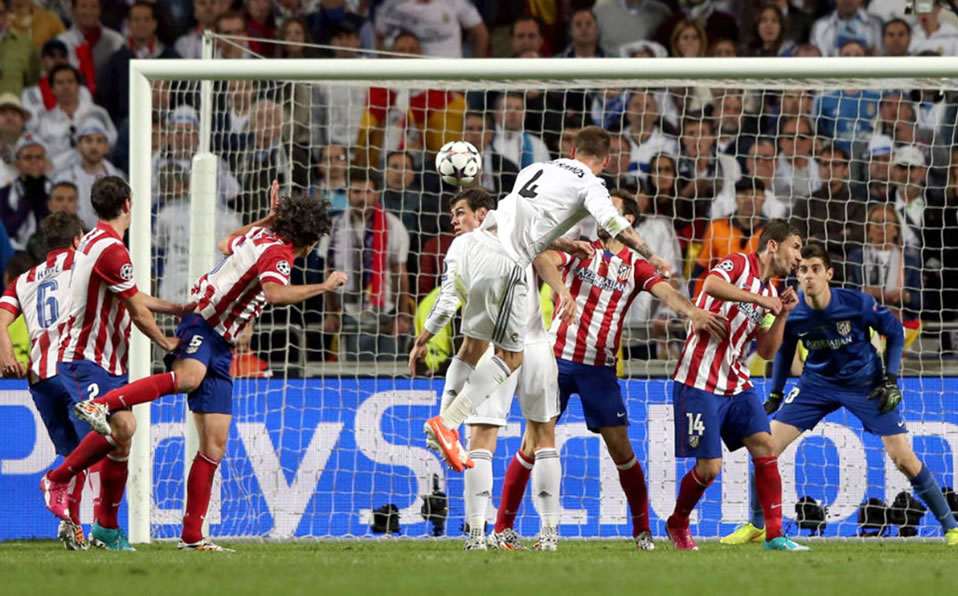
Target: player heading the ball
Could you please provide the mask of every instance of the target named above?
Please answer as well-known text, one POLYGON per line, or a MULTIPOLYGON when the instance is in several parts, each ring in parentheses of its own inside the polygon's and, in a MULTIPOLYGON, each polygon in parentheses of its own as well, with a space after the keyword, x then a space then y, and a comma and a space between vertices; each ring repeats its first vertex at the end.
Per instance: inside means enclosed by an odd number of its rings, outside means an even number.
POLYGON ((338 288, 348 279, 344 273, 333 271, 324 283, 293 286, 289 284, 293 260, 312 251, 322 236, 329 233, 331 225, 327 202, 299 194, 279 198, 279 184, 274 180, 271 190, 271 212, 265 217, 235 231, 220 241, 219 247, 225 256, 217 266, 198 280, 192 289, 191 297, 198 302, 195 310, 182 318, 176 333, 180 342, 173 354, 172 371, 144 378, 94 399, 76 405, 75 413, 99 432, 109 429, 108 416, 112 412, 155 400, 162 395, 187 392, 189 409, 193 412, 199 435, 199 448, 188 476, 186 509, 179 549, 226 551, 202 535, 202 524, 208 508, 214 474, 224 454, 232 412, 233 382, 230 372, 233 344, 249 323, 259 316, 265 305, 290 305, 338 288))

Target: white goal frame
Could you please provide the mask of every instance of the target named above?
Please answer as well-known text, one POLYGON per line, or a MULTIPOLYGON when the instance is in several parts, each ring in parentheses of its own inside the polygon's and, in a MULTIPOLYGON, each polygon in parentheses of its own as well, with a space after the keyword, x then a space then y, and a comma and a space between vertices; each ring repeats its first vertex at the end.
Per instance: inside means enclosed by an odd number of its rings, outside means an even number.
MULTIPOLYGON (((705 79, 734 82, 745 79, 780 79, 784 86, 799 86, 801 80, 840 81, 847 86, 851 80, 880 79, 927 79, 930 86, 958 89, 958 57, 901 57, 817 58, 685 58, 641 59, 627 58, 541 59, 431 59, 345 60, 341 59, 135 60, 130 61, 130 181, 134 198, 130 235, 131 251, 137 286, 150 288, 151 264, 151 147, 152 81, 201 81, 201 133, 199 151, 209 152, 212 81, 235 79, 324 82, 375 81, 469 82, 469 86, 493 87, 497 81, 519 82, 534 87, 534 81, 625 81, 629 80, 687 82, 705 79)), ((139 430, 133 440, 127 498, 129 507, 129 536, 132 543, 148 543, 151 538, 152 468, 149 403, 134 408, 139 430)), ((201 175, 192 188, 191 242, 202 231, 210 229, 215 206, 215 193, 198 189, 204 182, 201 175)), ((152 354, 149 340, 136 329, 131 336, 129 376, 132 381, 151 374, 152 354)), ((190 276, 195 277, 212 267, 203 251, 191 251, 190 276)), ((212 55, 210 43, 206 43, 206 56, 212 55)))

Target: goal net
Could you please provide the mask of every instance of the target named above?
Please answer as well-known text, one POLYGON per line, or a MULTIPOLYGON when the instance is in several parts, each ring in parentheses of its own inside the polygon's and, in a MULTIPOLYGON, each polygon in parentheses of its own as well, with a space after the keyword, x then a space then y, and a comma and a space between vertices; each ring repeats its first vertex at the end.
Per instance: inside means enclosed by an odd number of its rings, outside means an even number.
MULTIPOLYGON (((956 117, 955 64, 945 59, 884 59, 640 60, 636 58, 595 61, 298 60, 134 61, 133 129, 153 137, 135 139, 131 166, 135 197, 152 197, 151 216, 134 215, 134 257, 161 298, 183 301, 194 278, 214 264, 217 237, 266 213, 270 181, 278 178, 283 193, 302 192, 330 202, 336 214, 332 234, 294 268, 294 283, 320 281, 329 268, 344 269, 352 278, 344 293, 266 312, 235 350, 234 421, 207 519, 212 536, 284 538, 365 536, 392 511, 404 536, 461 535, 463 476, 447 471, 425 444, 422 423, 437 412, 444 368, 458 343, 457 327, 432 349, 421 376, 410 380, 405 363, 417 313, 426 312, 453 232, 447 214, 455 188, 442 184, 433 170, 434 152, 447 140, 467 139, 482 151, 484 168, 479 184, 502 198, 523 165, 569 154, 569 139, 580 126, 599 124, 614 134, 606 185, 635 193, 641 209, 639 232, 674 265, 676 286, 688 296, 698 291, 704 273, 728 253, 754 250, 764 222, 789 217, 809 238, 824 242, 835 265, 835 284, 864 289, 901 316, 908 338, 902 374, 903 412, 915 451, 943 487, 954 487, 958 452, 958 410, 954 327, 958 269, 954 245, 958 152, 953 152, 956 117), (438 527, 426 519, 440 492, 448 498, 448 515, 438 527), (375 193, 350 193, 366 177, 375 181, 375 193), (379 303, 369 291, 376 279, 388 289, 379 303)), ((847 538, 861 533, 860 506, 871 499, 868 522, 887 523, 884 535, 940 536, 938 522, 898 494, 913 494, 908 482, 853 414, 838 409, 781 456, 786 531, 814 526, 816 507, 796 507, 810 499, 827 510, 818 531, 847 538)), ((648 479, 653 533, 662 537, 681 477, 693 462, 675 459, 669 376, 685 334, 684 321, 645 296, 629 312, 620 370, 628 411, 630 439, 648 479)), ((589 432, 575 397, 556 429, 563 470, 560 533, 569 537, 632 536, 627 503, 600 436, 589 432)), ((138 539, 178 537, 191 455, 185 398, 175 395, 152 404, 130 498, 138 539)), ((726 454, 722 473, 692 517, 694 535, 718 537, 748 518, 748 456, 741 450, 726 454)), ((508 425, 500 431, 494 459, 495 506, 507 464, 521 443, 522 417, 515 403, 508 425)), ((528 498, 515 525, 520 535, 536 535, 540 522, 528 498)), ((147 374, 159 359, 138 339, 133 374, 147 374)), ((748 359, 761 394, 768 365, 752 353, 748 359)))

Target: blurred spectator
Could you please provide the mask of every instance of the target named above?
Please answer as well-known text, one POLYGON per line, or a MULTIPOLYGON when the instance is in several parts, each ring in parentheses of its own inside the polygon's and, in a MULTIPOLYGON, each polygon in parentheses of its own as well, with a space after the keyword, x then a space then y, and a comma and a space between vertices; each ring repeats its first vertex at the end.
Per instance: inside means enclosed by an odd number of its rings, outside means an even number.
POLYGON ((393 151, 387 155, 384 180, 385 184, 381 202, 387 211, 399 217, 410 236, 410 245, 413 252, 417 252, 427 239, 438 232, 438 218, 441 210, 438 193, 424 192, 417 179, 417 171, 412 154, 401 151, 393 151))
POLYGON ((14 149, 18 141, 25 131, 27 122, 32 116, 23 108, 18 97, 12 93, 2 93, 0 97, 0 186, 4 185, 9 181, 4 179, 3 169, 11 167, 14 160, 14 149))
MULTIPOLYGON (((778 218, 787 219, 792 210, 792 201, 787 197, 780 197, 775 194, 774 182, 776 163, 776 146, 774 138, 768 137, 760 137, 749 147, 745 161, 744 174, 755 179, 761 181, 764 187, 765 198, 761 213, 766 219, 773 219, 778 218)), ((720 194, 711 205, 710 218, 714 220, 729 216, 736 210, 735 194, 726 192, 720 194)))
MULTIPOLYGON (((267 39, 272 40, 277 38, 277 29, 271 0, 244 0, 244 13, 246 17, 247 29, 247 35, 252 38, 267 39)), ((256 54, 266 57, 274 57, 277 53, 277 46, 257 39, 250 39, 249 44, 249 49, 256 54)))
POLYGON ((737 18, 731 14, 734 2, 725 0, 684 0, 679 3, 680 12, 674 15, 661 25, 655 37, 659 41, 663 43, 668 40, 670 33, 674 42, 675 31, 680 28, 684 29, 684 24, 695 23, 703 43, 703 57, 708 46, 707 41, 723 38, 733 41, 733 46, 738 44, 740 40, 737 18))
POLYGON ((884 23, 882 38, 883 55, 900 57, 909 55, 909 48, 911 44, 912 36, 912 28, 904 19, 896 18, 884 23))
POLYGON ((179 37, 174 44, 174 48, 181 57, 189 59, 202 59, 202 41, 204 30, 215 30, 215 25, 218 17, 229 7, 219 0, 193 0, 193 17, 195 22, 190 30, 179 37))
POLYGON ((129 43, 116 51, 110 58, 104 70, 109 86, 100 85, 98 103, 107 109, 114 123, 122 123, 127 119, 129 111, 129 63, 131 59, 180 58, 179 54, 172 48, 166 46, 156 37, 157 23, 154 4, 143 0, 139 0, 131 6, 129 14, 129 26, 130 32, 129 43))
POLYGON ((625 114, 627 125, 622 134, 629 143, 630 151, 629 172, 640 180, 645 178, 648 172, 649 160, 656 154, 665 152, 676 156, 679 152, 679 143, 676 137, 663 131, 661 114, 655 96, 650 90, 636 89, 631 92, 625 114))
MULTIPOLYGON (((168 162, 174 162, 186 171, 192 171, 192 158, 197 152, 199 145, 199 115, 195 108, 185 105, 181 105, 169 113, 166 123, 166 130, 168 134, 168 142, 165 148, 159 152, 154 153, 154 162, 153 166, 154 196, 158 196, 157 175, 161 166, 168 162)), ((230 205, 241 189, 237 181, 232 174, 229 167, 222 158, 218 156, 217 163, 217 187, 220 200, 230 205)))
POLYGON ((806 241, 814 239, 823 243, 833 262, 837 283, 846 279, 844 268, 846 253, 861 246, 864 240, 864 228, 866 216, 866 204, 863 198, 853 195, 849 182, 849 155, 839 145, 825 147, 818 156, 823 186, 809 197, 797 202, 793 218, 806 241))
POLYGON ((752 56, 783 56, 792 54, 797 47, 793 40, 789 38, 786 20, 780 8, 772 3, 764 5, 755 15, 751 34, 746 48, 745 55, 752 56))
POLYGON ((32 40, 38 52, 47 41, 53 38, 65 30, 63 22, 55 13, 40 7, 32 0, 7 0, 8 4, 9 25, 13 30, 25 37, 32 40))
POLYGON ((40 0, 36 3, 41 7, 46 9, 57 15, 64 24, 69 23, 72 17, 72 0, 40 0))
POLYGON ((610 147, 609 160, 601 176, 610 190, 620 188, 632 191, 637 190, 639 185, 638 178, 630 171, 631 159, 631 147, 628 141, 622 135, 612 134, 610 147))
POLYGON ((157 295, 162 299, 181 303, 187 300, 193 279, 188 275, 191 251, 204 250, 217 261, 222 257, 217 247, 218 239, 226 237, 230 232, 239 228, 242 224, 238 215, 219 201, 215 201, 215 229, 210 231, 206 238, 206 247, 190 245, 190 226, 185 224, 191 220, 190 189, 190 170, 170 161, 161 167, 157 174, 159 189, 166 201, 156 216, 153 245, 158 252, 159 261, 157 274, 158 282, 157 295))
POLYGON ((111 147, 117 140, 117 131, 106 110, 95 104, 81 104, 80 99, 80 83, 78 71, 72 65, 62 64, 54 67, 50 74, 50 79, 52 91, 57 100, 57 105, 40 116, 37 123, 29 128, 45 143, 55 171, 65 168, 72 163, 76 156, 73 150, 76 145, 76 133, 80 124, 92 118, 100 120, 106 135, 108 143, 111 147))
POLYGON ((380 202, 379 183, 370 170, 363 168, 352 168, 349 173, 349 208, 333 219, 327 263, 330 269, 346 272, 350 278, 339 292, 328 294, 328 313, 323 327, 328 334, 339 331, 346 358, 352 360, 393 360, 403 353, 405 340, 412 327, 414 305, 410 296, 409 276, 406 269, 409 247, 409 235, 399 218, 386 211, 380 202))
POLYGON ((895 90, 885 92, 880 101, 877 122, 875 129, 877 133, 889 136, 895 145, 908 144, 914 144, 918 141, 917 116, 913 103, 900 91, 895 90))
POLYGON ((839 50, 847 41, 855 40, 862 44, 868 54, 875 54, 881 46, 882 28, 882 20, 862 8, 863 0, 835 0, 836 10, 831 13, 816 20, 812 27, 810 38, 810 42, 818 47, 822 54, 826 56, 839 56, 839 50))
POLYGON ((490 144, 494 134, 495 125, 492 114, 476 111, 466 113, 464 120, 463 140, 472 144, 476 147, 483 159, 482 169, 479 180, 480 185, 495 196, 499 196, 512 190, 519 170, 517 165, 494 150, 490 144))
POLYGON ((537 56, 541 56, 542 52, 543 40, 540 22, 536 18, 529 16, 522 16, 515 21, 512 26, 512 35, 511 40, 513 56, 518 57, 524 57, 523 54, 527 52, 535 52, 537 56))
POLYGON ((917 55, 927 50, 943 56, 958 56, 958 28, 951 24, 941 22, 939 17, 942 10, 941 0, 935 0, 932 13, 918 14, 918 25, 912 32, 912 38, 909 48, 910 54, 917 55))
POLYGON ((112 55, 127 43, 120 33, 103 25, 101 21, 101 7, 100 0, 73 0, 73 26, 56 37, 67 45, 69 62, 81 72, 92 94, 96 96, 96 85, 101 80, 108 88, 112 83, 106 77, 104 70, 112 55))
POLYGON ((39 56, 36 48, 30 39, 14 30, 8 24, 8 15, 7 0, 0 0, 0 93, 10 92, 20 96, 24 88, 35 84, 40 76, 39 56))
POLYGON ((559 142, 559 149, 558 156, 561 158, 571 158, 574 145, 574 141, 575 137, 581 129, 581 127, 568 125, 563 127, 559 142))
POLYGON ((794 57, 822 57, 823 55, 821 49, 817 46, 809 43, 800 45, 795 51, 794 57))
MULTIPOLYGON (((683 118, 683 128, 680 140, 680 152, 677 167, 679 179, 679 196, 704 205, 710 204, 713 198, 722 193, 733 194, 734 185, 741 176, 741 167, 733 156, 717 153, 713 119, 690 115, 683 118)), ((700 214, 697 204, 696 217, 704 216, 704 211, 700 214)))
MULTIPOLYGON (((879 92, 871 89, 840 89, 826 91, 815 97, 812 110, 812 117, 818 124, 818 132, 830 138, 847 153, 851 152, 853 142, 867 142, 873 132, 878 111, 878 106, 881 96, 879 92)), ((864 49, 858 41, 850 40, 843 45, 840 51, 842 56, 864 56, 864 49)))
POLYGON ((613 53, 619 52, 623 45, 636 41, 650 39, 672 12, 668 6, 658 0, 599 0, 593 9, 597 20, 600 34, 599 44, 613 53))
POLYGON ((814 144, 812 127, 807 118, 787 116, 780 120, 779 139, 779 153, 776 168, 774 184, 776 196, 782 197, 793 203, 800 198, 807 197, 820 188, 822 184, 818 165, 812 155, 814 144))
MULTIPOLYGON (((217 34, 232 37, 247 37, 246 17, 241 13, 228 10, 219 14, 215 19, 214 29, 217 34)), ((217 57, 225 59, 234 59, 249 58, 249 47, 246 39, 217 39, 215 53, 217 57)))
MULTIPOLYGON (((56 65, 69 63, 66 45, 58 39, 52 39, 44 44, 41 54, 42 75, 37 84, 24 89, 21 98, 23 102, 23 107, 32 115, 35 124, 43 113, 55 107, 58 101, 52 90, 49 79, 49 74, 56 65)), ((91 92, 85 85, 80 85, 79 90, 79 102, 84 105, 93 103, 91 92)))
POLYGON ((278 31, 278 39, 289 43, 278 46, 278 56, 281 58, 315 58, 319 56, 317 49, 309 46, 313 43, 306 22, 299 18, 289 18, 284 20, 278 31))
POLYGON ((272 373, 267 362, 258 357, 251 347, 250 343, 254 331, 255 323, 250 323, 244 328, 233 347, 232 359, 230 366, 230 377, 235 378, 272 378, 272 373))
MULTIPOLYGON (((13 254, 7 242, 5 246, 0 247, 0 263, 3 267, 4 272, 2 280, 5 288, 10 286, 17 278, 36 265, 29 255, 21 252, 13 254)), ((31 347, 30 337, 23 313, 8 326, 7 331, 14 357, 25 366, 29 366, 31 347)), ((0 238, 0 245, 4 240, 0 238)))
MULTIPOLYGON (((683 280, 683 253, 670 218, 656 211, 655 202, 641 192, 634 196, 621 190, 612 190, 610 195, 621 198, 624 202, 634 201, 639 214, 633 225, 651 249, 672 265, 674 274, 668 281, 682 293, 687 293, 687 287, 683 280)), ((658 300, 653 300, 651 294, 644 292, 637 295, 626 314, 624 327, 634 331, 626 338, 624 349, 629 359, 642 359, 667 358, 668 354, 659 354, 656 342, 651 339, 668 337, 667 324, 669 319, 676 318, 676 314, 658 300)), ((630 209, 626 207, 624 214, 629 215, 630 209)))
POLYGON ((906 248, 918 251, 923 247, 922 237, 925 226, 926 209, 931 207, 925 195, 927 167, 924 153, 915 145, 906 145, 894 148, 892 163, 892 173, 896 188, 894 195, 894 207, 901 220, 900 239, 906 248))
POLYGON ((272 181, 277 179, 282 188, 287 189, 294 184, 301 186, 306 184, 305 171, 301 171, 304 160, 292 160, 286 146, 282 143, 283 113, 281 106, 270 100, 263 99, 255 103, 250 110, 250 144, 237 158, 234 173, 241 190, 234 201, 233 208, 239 212, 247 223, 254 221, 266 216, 270 209, 269 194, 272 181))
POLYGON ((738 56, 738 52, 736 44, 733 40, 726 38, 720 38, 712 41, 707 51, 707 57, 728 58, 733 58, 738 56))
POLYGON ((668 57, 668 50, 660 43, 650 40, 639 40, 621 46, 619 53, 622 57, 643 58, 661 58, 668 57))
POLYGON ((920 263, 915 255, 905 247, 901 233, 902 226, 898 213, 889 205, 874 205, 868 211, 864 246, 850 251, 848 257, 848 280, 851 285, 874 297, 877 301, 891 309, 902 319, 909 320, 917 317, 917 312, 921 307, 921 293, 922 289, 920 263))
MULTIPOLYGON (((368 88, 358 85, 349 85, 345 86, 322 86, 323 98, 318 105, 322 118, 318 124, 326 126, 326 143, 335 143, 351 149, 357 141, 367 104, 368 96, 368 88)), ((358 58, 359 54, 351 50, 360 48, 361 41, 356 29, 347 19, 335 26, 330 35, 330 44, 337 47, 333 52, 335 58, 346 59, 358 58)))
MULTIPOLYGON (((76 186, 72 182, 64 181, 58 181, 52 185, 47 202, 47 208, 50 213, 64 212, 76 215, 78 211, 78 195, 76 186)), ((27 241, 26 251, 35 262, 39 262, 45 260, 48 250, 42 231, 38 229, 27 241)))
POLYGON ((376 32, 380 40, 385 40, 385 45, 392 45, 392 39, 401 29, 413 32, 421 41, 424 54, 430 56, 457 58, 462 58, 462 28, 468 32, 468 40, 472 48, 472 55, 476 57, 484 57, 488 55, 489 34, 476 7, 467 0, 389 0, 378 7, 376 14, 376 32))
POLYGON ((893 187, 891 187, 891 161, 894 144, 891 138, 883 134, 875 134, 869 141, 866 152, 867 166, 867 173, 866 184, 868 200, 883 203, 890 200, 893 187))
POLYGON ((344 146, 336 144, 330 144, 320 148, 318 167, 319 173, 319 187, 312 192, 319 194, 320 198, 329 202, 331 212, 339 212, 345 210, 348 204, 347 191, 347 181, 346 176, 349 165, 349 158, 347 150, 344 146))
POLYGON ((693 20, 681 20, 673 27, 670 37, 670 48, 672 57, 705 57, 708 46, 708 38, 704 29, 701 24, 693 20))
POLYGON ((726 88, 712 88, 713 97, 712 104, 714 108, 713 117, 716 124, 717 134, 716 144, 719 152, 738 158, 745 155, 758 134, 758 120, 746 112, 745 104, 747 98, 745 90, 726 88))
POLYGON ((19 139, 14 152, 14 165, 18 176, 10 183, 0 189, 0 215, 11 245, 17 250, 25 250, 28 240, 39 228, 39 223, 50 213, 47 205, 51 182, 45 174, 47 163, 47 156, 45 146, 39 138, 29 133, 19 139))
POLYGON ((323 3, 321 0, 277 0, 274 5, 274 11, 278 17, 284 21, 291 19, 305 19, 309 14, 317 11, 323 3))
POLYGON ((76 157, 70 160, 70 165, 53 173, 53 180, 57 182, 66 181, 75 185, 78 192, 79 205, 77 213, 87 230, 96 226, 98 217, 91 203, 91 192, 93 184, 99 177, 110 175, 125 178, 124 174, 106 159, 109 149, 105 128, 99 120, 92 118, 81 122, 76 135, 76 157))
POLYGON ((709 223, 702 243, 702 247, 696 258, 691 281, 694 286, 691 295, 696 296, 706 273, 728 255, 734 253, 748 253, 757 252, 759 238, 765 222, 761 216, 765 187, 760 181, 749 178, 743 178, 734 185, 736 212, 728 218, 715 220, 709 223))
MULTIPOLYGON (((323 127, 317 125, 322 122, 323 114, 322 106, 323 94, 321 85, 305 85, 294 82, 283 82, 280 90, 281 102, 286 112, 286 121, 291 125, 283 128, 284 142, 288 142, 291 136, 293 142, 300 150, 309 152, 323 144, 324 136, 323 127)), ((291 44, 279 46, 278 50, 280 58, 315 58, 319 56, 318 49, 310 46, 313 42, 306 22, 298 18, 290 18, 285 20, 279 30, 279 39, 291 44)))
POLYGON ((599 34, 599 28, 597 20, 591 9, 578 9, 573 12, 569 27, 571 42, 559 56, 568 58, 583 57, 606 57, 608 53, 598 44, 599 34))
POLYGON ((496 110, 495 115, 496 125, 494 137, 490 146, 505 158, 517 164, 521 170, 531 164, 550 160, 551 156, 547 147, 539 137, 524 131, 525 109, 525 97, 523 93, 508 91, 499 96, 496 100, 496 110))
POLYGON ((649 163, 649 174, 644 184, 644 193, 654 204, 652 208, 655 212, 671 219, 683 246, 687 246, 690 241, 696 237, 695 226, 698 220, 704 218, 704 214, 707 210, 707 205, 680 197, 678 193, 679 181, 677 175, 676 156, 664 153, 653 155, 649 163))

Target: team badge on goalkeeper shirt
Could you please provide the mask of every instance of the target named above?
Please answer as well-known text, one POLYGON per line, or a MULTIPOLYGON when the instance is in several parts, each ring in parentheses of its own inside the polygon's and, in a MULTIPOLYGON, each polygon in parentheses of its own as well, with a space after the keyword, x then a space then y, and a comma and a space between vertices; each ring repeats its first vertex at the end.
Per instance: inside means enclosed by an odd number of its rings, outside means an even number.
POLYGON ((842 321, 837 321, 836 326, 837 330, 840 335, 849 335, 851 332, 851 324, 850 320, 844 320, 842 321))

